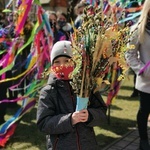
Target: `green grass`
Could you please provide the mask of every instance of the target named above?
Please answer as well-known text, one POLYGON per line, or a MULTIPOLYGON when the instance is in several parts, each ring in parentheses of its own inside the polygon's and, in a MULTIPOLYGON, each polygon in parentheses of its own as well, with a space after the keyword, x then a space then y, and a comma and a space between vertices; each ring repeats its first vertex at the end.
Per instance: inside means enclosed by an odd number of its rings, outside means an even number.
MULTIPOLYGON (((129 98, 132 92, 133 84, 133 76, 131 75, 130 74, 129 79, 127 77, 122 83, 122 85, 117 97, 116 98, 113 102, 111 107, 110 110, 110 123, 103 124, 101 127, 94 127, 97 139, 98 142, 101 148, 102 148, 106 146, 115 140, 121 137, 133 128, 136 127, 136 114, 139 106, 138 101, 138 99, 129 98)), ((36 124, 36 119, 35 121, 36 115, 36 107, 33 109, 22 118, 14 134, 8 142, 6 146, 6 150, 44 150, 46 149, 45 144, 45 135, 38 130, 36 124)), ((13 112, 12 110, 8 110, 8 114, 7 114, 6 118, 9 118, 13 112)), ((103 99, 106 99, 105 95, 103 99)))
MULTIPOLYGON (((127 77, 122 83, 121 88, 116 98, 113 102, 111 107, 110 108, 110 120, 108 124, 104 124, 100 127, 95 127, 95 132, 97 136, 97 139, 99 144, 102 148, 106 146, 115 140, 116 140, 121 137, 132 129, 136 127, 136 114, 139 106, 138 99, 136 98, 130 98, 133 88, 133 77, 131 74, 128 79, 127 77)), ((105 100, 105 97, 104 98, 105 100)))

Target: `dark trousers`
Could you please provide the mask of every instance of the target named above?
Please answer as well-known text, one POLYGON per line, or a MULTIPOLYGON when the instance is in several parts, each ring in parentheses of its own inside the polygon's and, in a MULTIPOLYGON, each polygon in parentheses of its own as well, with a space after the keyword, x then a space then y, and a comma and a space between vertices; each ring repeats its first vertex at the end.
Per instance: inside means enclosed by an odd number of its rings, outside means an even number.
MULTIPOLYGON (((5 100, 3 99, 7 99, 6 92, 7 94, 7 87, 5 83, 0 83, 0 101, 5 100)), ((6 113, 7 103, 0 103, 0 124, 4 122, 4 117, 6 113)))
POLYGON ((136 74, 134 74, 134 82, 133 93, 138 95, 138 91, 135 87, 136 81, 136 74))
POLYGON ((147 126, 148 118, 150 111, 150 94, 139 91, 140 97, 140 106, 139 110, 137 114, 137 120, 139 135, 141 140, 148 140, 147 126))

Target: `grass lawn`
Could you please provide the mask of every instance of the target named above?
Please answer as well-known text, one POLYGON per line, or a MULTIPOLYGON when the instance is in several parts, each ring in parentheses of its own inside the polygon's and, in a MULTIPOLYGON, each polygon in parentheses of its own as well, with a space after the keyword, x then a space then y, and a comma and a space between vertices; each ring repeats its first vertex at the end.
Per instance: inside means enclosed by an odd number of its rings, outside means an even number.
MULTIPOLYGON (((138 98, 134 99, 129 97, 131 95, 133 86, 133 77, 131 74, 128 79, 127 77, 122 83, 122 85, 117 97, 116 98, 113 102, 111 107, 110 110, 110 123, 103 124, 101 127, 94 127, 97 139, 98 142, 101 148, 105 147, 106 146, 115 140, 119 138, 125 134, 133 128, 136 127, 136 115, 138 108, 138 98)), ((39 132, 36 125, 36 119, 35 121, 36 115, 36 107, 29 112, 30 113, 25 114, 18 125, 18 126, 14 134, 8 142, 6 146, 6 150, 44 150, 46 149, 45 144, 45 136, 44 134, 39 132)), ((13 114, 13 110, 8 110, 7 113, 8 111, 6 118, 8 118, 13 114)), ((106 99, 105 95, 103 99, 106 99)))
MULTIPOLYGON (((125 79, 122 83, 121 88, 115 100, 114 100, 110 109, 110 120, 108 124, 105 124, 100 127, 95 127, 95 132, 97 136, 97 140, 99 144, 102 148, 106 146, 115 140, 116 140, 121 137, 129 131, 136 127, 136 114, 138 110, 139 104, 138 98, 130 98, 133 88, 133 76, 131 75, 130 74, 129 79, 125 79)), ((105 97, 104 98, 105 100, 105 97)))

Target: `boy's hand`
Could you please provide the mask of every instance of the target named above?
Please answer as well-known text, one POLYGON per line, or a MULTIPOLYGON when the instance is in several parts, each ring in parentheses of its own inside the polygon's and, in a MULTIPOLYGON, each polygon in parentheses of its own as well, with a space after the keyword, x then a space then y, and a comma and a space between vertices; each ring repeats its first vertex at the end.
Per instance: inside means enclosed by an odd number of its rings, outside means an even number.
POLYGON ((86 122, 88 119, 89 114, 87 110, 88 109, 84 109, 84 110, 77 111, 72 114, 72 125, 74 125, 80 122, 86 122))

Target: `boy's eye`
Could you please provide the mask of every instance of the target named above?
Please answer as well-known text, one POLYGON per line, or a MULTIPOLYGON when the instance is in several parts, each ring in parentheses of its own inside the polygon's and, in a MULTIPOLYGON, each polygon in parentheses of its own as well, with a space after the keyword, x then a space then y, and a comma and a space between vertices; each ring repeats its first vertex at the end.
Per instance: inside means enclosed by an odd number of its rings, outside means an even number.
POLYGON ((69 59, 66 59, 65 62, 69 62, 69 59))
POLYGON ((58 61, 54 61, 55 64, 57 64, 61 62, 57 60, 58 61))

